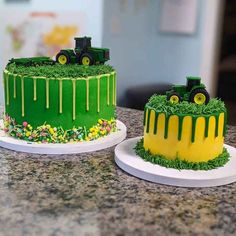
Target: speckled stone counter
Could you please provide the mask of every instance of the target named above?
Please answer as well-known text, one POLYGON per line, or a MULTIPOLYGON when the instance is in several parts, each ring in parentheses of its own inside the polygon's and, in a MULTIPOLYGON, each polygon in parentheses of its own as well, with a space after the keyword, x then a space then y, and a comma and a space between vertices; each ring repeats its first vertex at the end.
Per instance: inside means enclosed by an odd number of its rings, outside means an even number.
MULTIPOLYGON (((110 235, 217 235, 236 235, 236 183, 220 187, 191 189, 167 186, 151 183, 131 176, 117 167, 114 161, 114 147, 104 150, 85 154, 56 156, 50 155, 36 155, 20 153, 0 148, 0 235, 84 235, 99 235, 103 236, 110 235)), ((128 137, 134 137, 142 135, 142 111, 119 108, 117 112, 119 119, 125 123, 128 129, 128 137)), ((226 139, 226 143, 236 147, 236 127, 229 127, 226 139)))

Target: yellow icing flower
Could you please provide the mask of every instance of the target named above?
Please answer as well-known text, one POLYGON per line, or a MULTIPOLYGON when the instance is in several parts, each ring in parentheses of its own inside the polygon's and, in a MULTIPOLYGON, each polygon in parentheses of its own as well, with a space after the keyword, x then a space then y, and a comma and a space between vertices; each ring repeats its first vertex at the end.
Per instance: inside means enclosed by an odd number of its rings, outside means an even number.
POLYGON ((99 132, 103 135, 105 135, 106 131, 104 130, 103 130, 99 132))
POLYGON ((27 133, 26 131, 26 137, 29 137, 31 134, 32 133, 28 131, 27 133))
POLYGON ((49 132, 50 134, 54 134, 55 133, 53 128, 49 128, 49 132))
POLYGON ((30 130, 32 130, 32 126, 29 124, 28 123, 27 128, 30 130))
POLYGON ((102 119, 99 119, 98 122, 100 124, 104 123, 103 122, 102 119))

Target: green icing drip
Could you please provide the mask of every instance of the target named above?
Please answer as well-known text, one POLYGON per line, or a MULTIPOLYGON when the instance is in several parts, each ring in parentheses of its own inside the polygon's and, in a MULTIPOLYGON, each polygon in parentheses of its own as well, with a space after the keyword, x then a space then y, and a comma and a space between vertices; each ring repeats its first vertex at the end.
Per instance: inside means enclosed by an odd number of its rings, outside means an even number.
POLYGON ((165 124, 164 137, 166 140, 168 137, 168 132, 169 122, 170 116, 165 116, 165 124))
POLYGON ((145 106, 144 113, 143 126, 147 125, 146 124, 146 114, 147 108, 145 106))
POLYGON ((151 111, 152 110, 148 109, 148 113, 147 122, 146 132, 149 133, 150 125, 150 119, 151 111))
POLYGON ((218 130, 219 118, 219 114, 217 115, 215 115, 215 123, 216 121, 215 126, 215 137, 219 136, 218 135, 218 130))
POLYGON ((184 161, 186 160, 180 160, 177 156, 175 160, 170 160, 161 155, 153 155, 149 152, 151 151, 146 151, 143 146, 143 139, 141 139, 136 145, 134 148, 136 154, 146 161, 148 161, 158 165, 163 166, 167 168, 172 168, 181 170, 182 169, 201 170, 205 170, 205 171, 218 168, 224 166, 229 160, 230 156, 226 148, 224 148, 222 153, 218 156, 212 160, 210 160, 206 162, 197 162, 199 163, 184 161))
POLYGON ((205 119, 205 133, 204 131, 205 138, 208 137, 209 125, 210 116, 206 116, 205 119))
POLYGON ((178 139, 180 142, 182 135, 183 122, 184 116, 178 116, 178 123, 179 121, 178 128, 178 139))
POLYGON ((191 141, 194 142, 195 141, 195 137, 196 123, 198 117, 192 116, 192 128, 191 141))
POLYGON ((157 127, 158 121, 159 113, 156 112, 155 115, 154 128, 154 134, 157 134, 157 127))
MULTIPOLYGON (((219 118, 220 114, 214 114, 210 115, 204 115, 205 121, 205 125, 204 136, 208 138, 209 126, 209 121, 211 116, 214 116, 216 121, 215 132, 215 137, 219 136, 218 135, 218 130, 219 118)), ((145 107, 144 114, 144 127, 147 123, 146 132, 149 133, 150 127, 150 115, 152 110, 154 111, 156 110, 145 107), (148 111, 148 116, 146 120, 146 114, 148 111)), ((184 117, 189 116, 187 115, 177 114, 178 120, 178 140, 181 140, 182 136, 183 124, 184 117)), ((191 142, 195 142, 196 123, 198 118, 200 118, 199 116, 195 115, 189 115, 192 119, 192 125, 191 142)), ((165 123, 164 138, 166 139, 168 138, 169 124, 169 120, 171 116, 172 115, 166 115, 165 113, 165 123)), ((157 134, 157 132, 158 118, 161 113, 155 112, 154 125, 154 129, 152 133, 157 134)), ((224 112, 225 116, 224 123, 223 131, 223 135, 225 135, 226 131, 227 117, 227 112, 224 112)))

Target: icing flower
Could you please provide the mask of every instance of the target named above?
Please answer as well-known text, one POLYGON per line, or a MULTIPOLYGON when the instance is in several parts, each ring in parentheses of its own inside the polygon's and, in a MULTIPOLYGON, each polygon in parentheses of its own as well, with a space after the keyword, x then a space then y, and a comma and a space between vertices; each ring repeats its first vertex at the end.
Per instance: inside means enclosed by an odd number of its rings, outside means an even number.
POLYGON ((22 123, 24 127, 27 127, 28 123, 25 121, 22 123))
POLYGON ((43 143, 63 143, 72 142, 91 141, 97 139, 117 130, 116 123, 115 119, 108 120, 100 119, 98 120, 97 124, 87 130, 86 127, 73 127, 72 129, 64 131, 62 127, 53 127, 50 125, 45 123, 38 127, 34 128, 26 121, 23 122, 22 125, 18 125, 15 120, 9 116, 5 115, 4 120, 4 128, 3 130, 11 136, 28 141, 32 142, 43 143))

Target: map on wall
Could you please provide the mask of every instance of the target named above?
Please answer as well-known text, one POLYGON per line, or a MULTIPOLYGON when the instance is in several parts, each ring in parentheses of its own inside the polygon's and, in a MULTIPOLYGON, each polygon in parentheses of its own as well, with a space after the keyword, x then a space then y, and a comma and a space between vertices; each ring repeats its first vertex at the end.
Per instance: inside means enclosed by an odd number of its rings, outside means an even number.
POLYGON ((56 55, 60 49, 67 48, 74 48, 74 36, 83 36, 84 29, 85 15, 84 13, 72 12, 24 12, 25 11, 14 14, 9 14, 5 12, 3 31, 3 41, 5 42, 3 50, 3 61, 5 65, 10 58, 40 56, 49 56, 51 57, 56 55))

